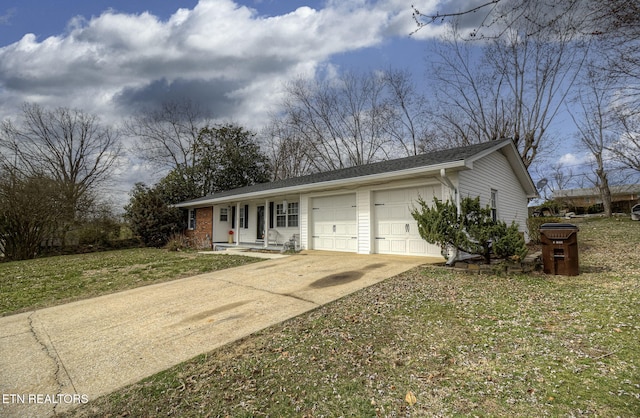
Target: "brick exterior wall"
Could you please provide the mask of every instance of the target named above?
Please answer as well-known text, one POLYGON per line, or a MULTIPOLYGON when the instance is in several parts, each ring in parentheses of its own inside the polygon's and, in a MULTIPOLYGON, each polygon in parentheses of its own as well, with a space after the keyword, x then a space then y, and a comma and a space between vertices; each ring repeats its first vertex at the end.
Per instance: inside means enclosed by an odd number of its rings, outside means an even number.
POLYGON ((195 209, 196 213, 196 226, 194 230, 189 230, 185 231, 185 235, 192 240, 193 244, 198 248, 208 249, 212 249, 212 242, 211 238, 212 230, 213 207, 207 207, 203 208, 199 208, 195 209))

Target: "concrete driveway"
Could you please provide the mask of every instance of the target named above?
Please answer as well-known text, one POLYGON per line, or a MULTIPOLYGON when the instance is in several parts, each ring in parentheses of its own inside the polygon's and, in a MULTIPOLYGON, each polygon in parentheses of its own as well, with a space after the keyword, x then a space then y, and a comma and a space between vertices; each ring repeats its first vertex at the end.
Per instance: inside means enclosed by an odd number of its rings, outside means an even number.
POLYGON ((305 312, 419 265, 443 260, 426 258, 376 255, 361 255, 311 251, 305 253, 145 287, 31 312, 0 318, 0 390, 2 397, 0 416, 49 416, 105 394, 257 331, 305 312))

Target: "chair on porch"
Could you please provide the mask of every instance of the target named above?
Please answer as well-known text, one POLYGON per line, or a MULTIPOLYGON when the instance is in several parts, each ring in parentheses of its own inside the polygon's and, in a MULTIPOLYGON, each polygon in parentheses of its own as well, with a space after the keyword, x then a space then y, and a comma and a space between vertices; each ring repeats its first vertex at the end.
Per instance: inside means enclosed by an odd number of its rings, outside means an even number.
POLYGON ((275 245, 279 245, 278 240, 280 234, 279 234, 277 230, 269 230, 267 236, 267 245, 271 245, 271 244, 275 245))
POLYGON ((285 251, 290 250, 299 251, 300 249, 300 238, 298 233, 296 233, 292 235, 292 236, 289 240, 283 244, 284 248, 285 251))

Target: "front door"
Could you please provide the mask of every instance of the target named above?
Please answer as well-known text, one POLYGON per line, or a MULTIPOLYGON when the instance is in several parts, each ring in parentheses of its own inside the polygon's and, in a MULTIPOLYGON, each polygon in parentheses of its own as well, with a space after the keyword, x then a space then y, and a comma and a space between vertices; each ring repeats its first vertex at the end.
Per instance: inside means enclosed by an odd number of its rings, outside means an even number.
POLYGON ((263 206, 257 206, 257 223, 256 221, 257 229, 256 234, 257 240, 261 241, 262 240, 264 239, 265 221, 265 207, 263 206))

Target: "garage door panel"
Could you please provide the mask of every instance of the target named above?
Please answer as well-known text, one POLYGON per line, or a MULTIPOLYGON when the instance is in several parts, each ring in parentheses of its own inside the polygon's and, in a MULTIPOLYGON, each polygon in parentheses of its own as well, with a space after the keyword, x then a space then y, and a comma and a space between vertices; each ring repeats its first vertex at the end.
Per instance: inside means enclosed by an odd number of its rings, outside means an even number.
POLYGON ((320 224, 318 229, 320 230, 318 232, 323 235, 331 234, 333 230, 333 225, 329 224, 320 224))
POLYGON ((404 235, 405 227, 404 229, 404 224, 403 224, 394 223, 390 224, 391 230, 389 235, 391 236, 404 235))
POLYGON ((374 192, 374 233, 376 238, 375 243, 375 252, 380 253, 416 255, 439 255, 438 247, 427 243, 419 235, 417 223, 411 214, 412 210, 417 204, 417 199, 420 197, 428 202, 432 202, 434 194, 439 195, 438 189, 430 187, 414 187, 410 188, 379 191, 374 192))
POLYGON ((355 208, 351 207, 350 208, 336 209, 333 215, 333 219, 336 221, 351 221, 354 219, 355 213, 355 208))
POLYGON ((406 253, 407 248, 406 245, 406 241, 396 240, 394 240, 390 242, 390 251, 394 253, 406 253))
POLYGON ((355 237, 357 234, 357 228, 354 224, 348 223, 350 224, 336 224, 336 228, 335 233, 337 235, 343 235, 351 237, 355 237))
POLYGON ((408 209, 407 207, 396 205, 395 205, 389 208, 389 210, 390 214, 389 219, 396 220, 403 220, 407 219, 408 209))
POLYGON ((376 245, 377 253, 388 253, 391 249, 390 242, 382 239, 376 239, 376 245))
POLYGON ((313 248, 321 250, 348 251, 357 251, 357 225, 356 221, 357 217, 356 198, 355 194, 344 195, 319 197, 312 200, 312 218, 311 223, 313 248))
POLYGON ((329 239, 318 237, 319 238, 314 237, 313 242, 314 248, 330 250, 334 250, 334 241, 333 239, 329 239))
POLYGON ((426 253, 427 249, 426 241, 422 240, 419 240, 411 239, 406 242, 408 242, 409 252, 416 253, 426 253))
POLYGON ((335 246, 335 250, 340 251, 355 251, 357 248, 357 239, 349 238, 337 238, 334 240, 335 246))

